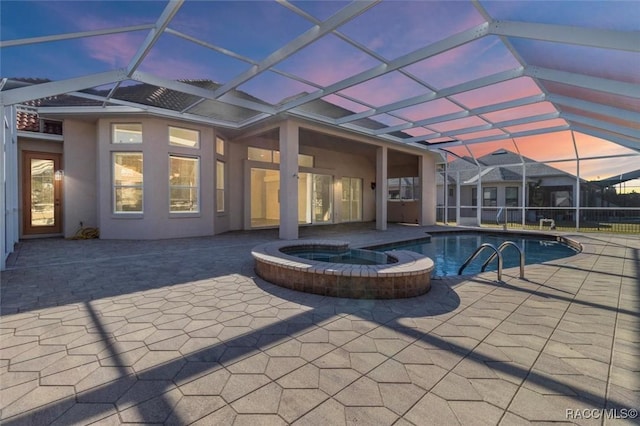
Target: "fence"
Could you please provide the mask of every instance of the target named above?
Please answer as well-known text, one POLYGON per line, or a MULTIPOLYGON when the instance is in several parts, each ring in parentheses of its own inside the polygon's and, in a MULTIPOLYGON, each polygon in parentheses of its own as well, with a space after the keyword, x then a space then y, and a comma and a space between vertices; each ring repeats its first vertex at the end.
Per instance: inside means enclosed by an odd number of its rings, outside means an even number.
MULTIPOLYGON (((480 226, 513 229, 526 229, 530 230, 551 229, 566 231, 625 233, 640 233, 640 208, 604 208, 582 207, 578 210, 577 208, 558 208, 532 207, 523 209, 519 207, 481 207, 480 226)), ((441 224, 451 224, 478 225, 478 219, 477 208, 472 206, 460 206, 460 218, 456 217, 457 209, 450 206, 445 219, 445 208, 440 206, 437 209, 437 222, 441 224)))

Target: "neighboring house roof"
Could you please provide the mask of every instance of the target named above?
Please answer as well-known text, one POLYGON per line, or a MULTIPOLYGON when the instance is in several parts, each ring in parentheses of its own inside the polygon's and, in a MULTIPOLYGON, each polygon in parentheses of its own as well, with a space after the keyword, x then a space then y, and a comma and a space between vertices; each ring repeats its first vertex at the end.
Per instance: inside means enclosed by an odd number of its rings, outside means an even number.
MULTIPOLYGON (((526 177, 529 182, 538 180, 545 177, 572 176, 571 174, 528 158, 506 150, 499 150, 476 159, 482 170, 478 174, 478 165, 471 159, 467 157, 460 158, 448 163, 449 177, 449 181, 455 183, 456 176, 460 175, 460 181, 462 185, 469 185, 477 183, 479 175, 483 183, 522 182, 522 168, 520 164, 524 161, 526 165, 526 177), (501 164, 517 164, 512 166, 501 166, 501 164)), ((443 185, 443 178, 440 172, 437 178, 437 184, 443 185)))
POLYGON ((632 180, 640 178, 640 169, 633 171, 614 176, 597 181, 591 182, 603 187, 611 186, 632 180))

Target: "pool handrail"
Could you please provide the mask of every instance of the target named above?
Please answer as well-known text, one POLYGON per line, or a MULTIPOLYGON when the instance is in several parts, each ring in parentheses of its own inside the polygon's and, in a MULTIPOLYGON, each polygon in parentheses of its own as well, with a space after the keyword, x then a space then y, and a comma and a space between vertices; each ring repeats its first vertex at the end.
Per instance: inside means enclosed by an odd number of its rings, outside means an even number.
MULTIPOLYGON (((518 251, 520 260, 520 279, 525 279, 525 257, 524 253, 520 247, 516 243, 512 241, 504 241, 497 249, 498 252, 502 253, 505 248, 509 246, 513 246, 518 251)), ((489 263, 491 263, 496 256, 495 252, 488 258, 482 266, 481 272, 484 272, 489 263)))
POLYGON ((502 274, 503 260, 502 255, 495 246, 489 243, 482 243, 474 252, 463 264, 459 269, 458 275, 462 275, 463 270, 478 256, 480 252, 484 250, 485 248, 489 248, 495 252, 494 256, 498 256, 498 266, 497 275, 498 281, 502 281, 502 274))

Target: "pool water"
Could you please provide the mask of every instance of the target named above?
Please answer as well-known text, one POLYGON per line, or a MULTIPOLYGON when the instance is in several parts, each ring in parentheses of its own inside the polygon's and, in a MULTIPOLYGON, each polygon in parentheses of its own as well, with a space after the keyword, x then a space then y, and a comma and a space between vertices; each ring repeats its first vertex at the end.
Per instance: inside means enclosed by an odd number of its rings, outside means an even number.
MULTIPOLYGON (((526 264, 533 264, 546 262, 574 255, 579 252, 575 249, 554 239, 535 236, 505 235, 482 233, 465 233, 432 234, 431 240, 415 241, 375 247, 371 250, 384 251, 395 249, 400 250, 409 250, 424 254, 432 259, 435 265, 432 275, 437 277, 457 275, 459 269, 468 257, 472 255, 479 245, 483 243, 490 243, 497 248, 503 241, 512 241, 518 245, 525 255, 526 264)), ((494 252, 486 248, 476 259, 465 268, 463 274, 470 275, 479 273, 483 264, 494 252)), ((512 247, 507 247, 502 251, 503 259, 503 268, 517 267, 520 263, 518 251, 512 247)), ((497 259, 495 259, 484 270, 488 271, 497 269, 497 259)))
POLYGON ((341 251, 319 248, 310 249, 304 248, 286 248, 281 250, 282 252, 301 258, 309 260, 313 260, 331 263, 353 264, 360 265, 373 265, 394 263, 395 260, 377 251, 369 251, 354 249, 349 249, 341 251))

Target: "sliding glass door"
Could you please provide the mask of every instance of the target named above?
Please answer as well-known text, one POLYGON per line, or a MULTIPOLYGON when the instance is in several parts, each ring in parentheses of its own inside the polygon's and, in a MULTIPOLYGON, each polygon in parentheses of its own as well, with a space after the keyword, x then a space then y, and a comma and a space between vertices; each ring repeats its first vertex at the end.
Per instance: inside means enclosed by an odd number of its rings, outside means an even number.
POLYGON ((362 179, 358 178, 342 177, 342 203, 341 207, 342 209, 341 213, 342 221, 345 222, 362 221, 362 179))
MULTIPOLYGON (((332 223, 333 219, 333 176, 308 173, 299 173, 298 188, 298 223, 306 224, 332 223)), ((278 170, 251 168, 251 195, 250 199, 251 207, 251 227, 279 226, 280 222, 280 175, 278 170)))

